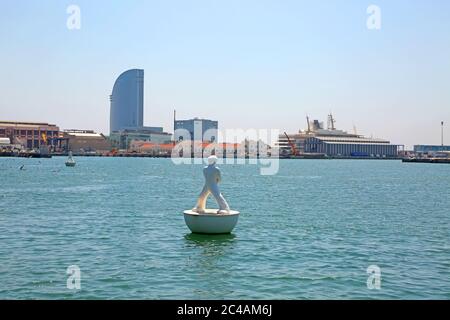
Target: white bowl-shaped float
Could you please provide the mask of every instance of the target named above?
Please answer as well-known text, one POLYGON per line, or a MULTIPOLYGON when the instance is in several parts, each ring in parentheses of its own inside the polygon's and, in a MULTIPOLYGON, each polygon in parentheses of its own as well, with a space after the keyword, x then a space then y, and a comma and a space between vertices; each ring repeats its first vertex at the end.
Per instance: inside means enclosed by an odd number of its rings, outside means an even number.
POLYGON ((217 214, 218 209, 206 209, 205 212, 200 214, 191 210, 184 211, 184 216, 185 222, 188 227, 193 233, 208 234, 226 234, 231 233, 238 221, 239 213, 238 211, 231 211, 225 214, 217 214))

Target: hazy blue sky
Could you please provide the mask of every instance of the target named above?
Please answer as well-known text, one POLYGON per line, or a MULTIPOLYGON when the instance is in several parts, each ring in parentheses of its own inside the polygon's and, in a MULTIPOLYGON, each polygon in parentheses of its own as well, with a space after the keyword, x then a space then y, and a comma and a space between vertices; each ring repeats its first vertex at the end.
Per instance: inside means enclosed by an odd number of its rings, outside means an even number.
POLYGON ((245 0, 116 1, 0 0, 0 119, 55 122, 62 128, 84 128, 109 133, 109 96, 116 77, 127 68, 141 68, 145 70, 145 125, 163 126, 172 132, 172 109, 176 107, 179 118, 204 117, 218 120, 221 128, 277 128, 291 132, 305 127, 305 115, 325 120, 330 110, 335 114, 338 127, 352 132, 354 123, 359 133, 389 139, 393 142, 410 145, 418 143, 440 144, 440 120, 447 122, 446 141, 450 144, 450 1, 374 0, 285 1, 245 0), (366 29, 367 7, 371 4, 379 5, 382 15, 381 31, 366 29), (68 30, 66 9, 72 3, 81 8, 81 30, 68 30))

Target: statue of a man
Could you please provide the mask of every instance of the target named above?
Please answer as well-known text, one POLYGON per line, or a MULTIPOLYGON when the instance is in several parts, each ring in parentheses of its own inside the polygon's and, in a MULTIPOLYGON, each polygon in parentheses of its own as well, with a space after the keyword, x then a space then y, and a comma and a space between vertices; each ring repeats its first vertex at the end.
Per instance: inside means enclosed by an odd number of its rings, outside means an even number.
POLYGON ((207 199, 210 193, 214 196, 215 199, 219 206, 218 214, 224 214, 229 213, 230 209, 228 204, 223 196, 220 192, 218 185, 221 180, 221 174, 220 170, 216 165, 218 158, 215 156, 209 156, 208 159, 208 166, 204 167, 203 172, 205 179, 205 184, 201 193, 198 199, 196 207, 192 211, 199 213, 204 213, 207 199))

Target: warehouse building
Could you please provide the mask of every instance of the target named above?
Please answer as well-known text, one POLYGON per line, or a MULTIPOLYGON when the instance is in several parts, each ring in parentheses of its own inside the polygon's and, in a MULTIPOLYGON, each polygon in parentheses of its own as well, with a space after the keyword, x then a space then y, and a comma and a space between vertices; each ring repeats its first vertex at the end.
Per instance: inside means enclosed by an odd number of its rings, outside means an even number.
POLYGON ((111 150, 111 143, 103 134, 94 132, 93 130, 65 130, 63 136, 68 139, 68 150, 77 153, 94 153, 92 152, 99 153, 106 152, 111 150))
POLYGON ((391 144, 389 141, 379 139, 360 137, 343 137, 322 136, 318 137, 311 137, 305 140, 305 152, 310 153, 319 153, 328 156, 357 157, 398 157, 399 147, 400 146, 391 144))
POLYGON ((22 122, 0 121, 0 138, 9 138, 11 144, 20 145, 24 148, 30 150, 34 149, 38 150, 42 146, 47 146, 50 139, 58 137, 59 133, 59 127, 53 124, 37 122, 22 122))

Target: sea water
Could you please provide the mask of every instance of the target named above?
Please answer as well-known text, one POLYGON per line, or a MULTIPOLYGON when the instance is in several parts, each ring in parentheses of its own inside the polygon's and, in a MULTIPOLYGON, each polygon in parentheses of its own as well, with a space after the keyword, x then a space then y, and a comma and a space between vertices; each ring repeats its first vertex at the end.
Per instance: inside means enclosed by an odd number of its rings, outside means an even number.
MULTIPOLYGON (((77 164, 74 168, 65 167, 63 157, 44 159, 0 158, 0 299, 290 299, 450 299, 450 166, 434 164, 409 164, 398 161, 350 160, 280 160, 279 173, 263 177, 257 165, 222 165, 221 189, 231 208, 241 212, 239 223, 231 235, 209 236, 191 234, 184 222, 183 211, 192 208, 203 185, 202 165, 174 165, 170 159, 75 157, 77 164)), ((208 207, 215 207, 214 201, 208 200, 208 207)))

